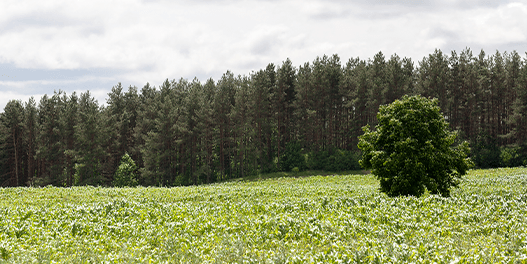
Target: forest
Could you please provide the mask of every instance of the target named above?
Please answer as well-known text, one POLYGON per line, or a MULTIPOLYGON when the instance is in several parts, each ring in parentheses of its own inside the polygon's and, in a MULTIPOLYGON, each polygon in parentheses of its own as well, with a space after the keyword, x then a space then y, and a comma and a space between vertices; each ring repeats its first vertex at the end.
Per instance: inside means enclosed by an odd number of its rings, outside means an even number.
POLYGON ((26 101, 10 100, 0 115, 0 186, 68 186, 87 185, 112 186, 122 157, 127 153, 137 166, 137 183, 143 186, 173 186, 209 183, 268 172, 314 170, 338 171, 359 169, 358 137, 365 125, 375 126, 379 106, 390 103, 406 94, 438 98, 441 110, 452 129, 458 131, 458 142, 469 141, 472 157, 477 167, 483 168, 527 165, 527 56, 523 58, 516 52, 498 52, 488 56, 483 50, 476 55, 468 48, 459 53, 452 51, 449 55, 437 50, 417 63, 394 54, 387 59, 381 51, 371 59, 350 58, 345 64, 337 55, 319 57, 296 68, 288 58, 279 65, 269 64, 265 68, 246 75, 236 75, 228 70, 219 80, 165 80, 158 88, 147 83, 141 89, 131 86, 126 89, 120 83, 112 88, 103 106, 93 98, 89 91, 80 94, 55 91, 53 95, 44 95, 38 103, 33 98, 26 101))

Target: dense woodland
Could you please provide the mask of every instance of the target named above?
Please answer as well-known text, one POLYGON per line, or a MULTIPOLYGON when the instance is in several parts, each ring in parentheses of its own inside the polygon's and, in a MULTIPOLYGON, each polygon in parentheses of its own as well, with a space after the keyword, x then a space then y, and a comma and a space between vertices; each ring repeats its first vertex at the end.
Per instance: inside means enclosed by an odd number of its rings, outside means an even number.
POLYGON ((406 94, 416 94, 438 98, 445 117, 453 130, 459 130, 459 139, 469 141, 473 158, 479 167, 491 167, 527 165, 527 58, 523 58, 516 52, 487 55, 482 51, 476 56, 468 49, 447 54, 437 50, 416 64, 410 59, 393 55, 388 59, 380 52, 368 60, 352 58, 343 64, 337 55, 319 57, 296 68, 289 59, 277 66, 272 64, 248 75, 236 75, 228 71, 218 80, 166 80, 159 88, 147 84, 140 89, 133 87, 126 89, 119 84, 113 87, 103 107, 88 92, 69 95, 62 91, 44 97, 38 102, 32 99, 26 102, 11 100, 0 114, 0 186, 36 186, 111 185, 122 156, 127 152, 137 165, 138 183, 144 186, 169 186, 207 183, 266 172, 317 169, 333 171, 358 169, 357 139, 365 125, 374 126, 379 105, 388 104, 406 94))

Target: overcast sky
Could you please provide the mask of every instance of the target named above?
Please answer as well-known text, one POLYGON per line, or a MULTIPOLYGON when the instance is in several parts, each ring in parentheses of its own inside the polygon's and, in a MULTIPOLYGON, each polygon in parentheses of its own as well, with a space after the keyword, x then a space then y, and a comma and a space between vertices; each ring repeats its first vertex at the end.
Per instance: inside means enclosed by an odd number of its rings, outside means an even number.
POLYGON ((165 79, 196 78, 203 82, 211 77, 217 80, 229 69, 235 74, 247 75, 264 67, 269 63, 280 64, 289 57, 295 66, 314 61, 317 56, 338 54, 344 64, 350 57, 371 58, 381 50, 388 59, 394 52, 401 57, 411 57, 416 63, 439 47, 445 54, 453 50, 460 51, 469 46, 476 56, 482 48, 488 54, 516 50, 524 59, 527 48, 527 0, 469 0, 465 1, 445 0, 370 1, 366 0, 190 0, 136 0, 45 1, 1 0, 0 5, 0 112, 10 99, 20 99, 26 102, 31 95, 38 101, 43 94, 50 94, 61 89, 68 93, 90 91, 101 104, 106 103, 106 94, 119 82, 126 87, 134 85, 141 89, 147 82, 158 87, 165 79))

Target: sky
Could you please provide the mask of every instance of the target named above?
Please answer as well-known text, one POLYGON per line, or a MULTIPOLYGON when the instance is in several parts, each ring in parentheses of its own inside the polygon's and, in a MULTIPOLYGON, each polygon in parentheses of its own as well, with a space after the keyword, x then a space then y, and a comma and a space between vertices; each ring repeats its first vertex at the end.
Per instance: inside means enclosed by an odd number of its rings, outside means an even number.
POLYGON ((125 0, 60 1, 56 0, 1 0, 0 5, 0 113, 10 99, 26 101, 33 96, 38 103, 42 95, 62 90, 69 94, 89 91, 103 105, 111 89, 120 82, 124 87, 135 86, 141 89, 147 82, 157 87, 166 79, 198 79, 203 82, 210 78, 217 80, 229 69, 236 75, 248 75, 273 63, 280 66, 288 57, 296 67, 312 61, 318 56, 338 54, 343 64, 351 58, 369 59, 380 51, 388 59, 392 54, 412 58, 415 64, 439 48, 448 55, 453 50, 460 52, 468 46, 476 56, 482 48, 487 54, 516 51, 525 59, 527 50, 527 0, 408 0, 404 1, 388 0, 125 0))

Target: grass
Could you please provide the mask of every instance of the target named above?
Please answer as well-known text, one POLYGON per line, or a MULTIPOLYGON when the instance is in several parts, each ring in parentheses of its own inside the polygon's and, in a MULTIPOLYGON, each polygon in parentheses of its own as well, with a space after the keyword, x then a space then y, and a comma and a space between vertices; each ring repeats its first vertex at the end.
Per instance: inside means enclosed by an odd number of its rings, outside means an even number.
POLYGON ((254 175, 233 179, 226 180, 226 182, 252 181, 259 181, 267 179, 273 179, 287 177, 297 177, 320 176, 324 176, 347 175, 357 175, 368 174, 370 171, 359 170, 332 172, 320 170, 305 170, 307 171, 291 172, 277 172, 254 175))
POLYGON ((450 199, 427 194, 420 198, 410 197, 390 198, 378 192, 378 181, 371 175, 353 175, 269 178, 261 180, 250 179, 203 186, 171 188, 109 188, 87 187, 63 188, 0 188, 0 263, 203 263, 338 263, 355 262, 378 263, 527 263, 527 168, 471 170, 460 188, 454 190, 450 199))

